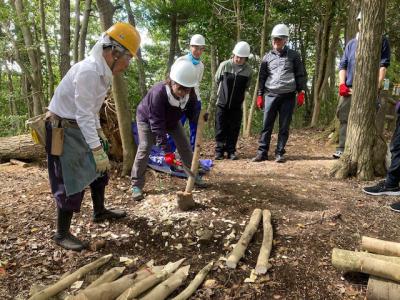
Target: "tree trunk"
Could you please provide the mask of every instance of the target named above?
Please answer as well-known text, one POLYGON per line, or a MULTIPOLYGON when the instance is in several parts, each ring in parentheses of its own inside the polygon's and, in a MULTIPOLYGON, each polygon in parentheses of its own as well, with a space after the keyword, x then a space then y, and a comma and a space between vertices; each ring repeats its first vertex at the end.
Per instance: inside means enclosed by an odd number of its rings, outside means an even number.
MULTIPOLYGON (((132 115, 129 106, 127 85, 122 74, 113 76, 112 90, 115 104, 121 138, 123 153, 123 159, 122 176, 129 175, 133 164, 136 151, 136 146, 134 142, 131 126, 132 120, 132 115)), ((109 0, 97 0, 98 9, 99 9, 102 27, 104 31, 111 27, 113 15, 115 11, 115 8, 109 0)))
MULTIPOLYGON (((19 24, 23 35, 25 45, 27 49, 28 57, 32 68, 31 83, 30 81, 33 91, 33 112, 35 116, 41 114, 43 111, 42 103, 44 103, 43 97, 42 86, 42 79, 40 69, 39 61, 38 57, 31 32, 25 21, 26 21, 22 0, 14 0, 14 5, 18 19, 19 24)), ((29 75, 29 72, 25 73, 29 75)))
POLYGON ((31 161, 35 161, 46 158, 46 155, 43 146, 34 144, 34 143, 30 134, 27 134, 10 137, 4 137, 0 138, 0 163, 3 163, 13 159, 21 160, 30 162, 31 161))
POLYGON ((17 111, 16 106, 14 92, 14 87, 12 78, 12 74, 11 70, 7 67, 7 63, 6 62, 5 67, 7 75, 9 92, 9 98, 8 103, 9 101, 9 107, 10 115, 17 115, 17 111))
MULTIPOLYGON (((244 137, 249 137, 251 132, 252 121, 256 105, 257 94, 259 86, 258 78, 259 74, 259 71, 257 74, 255 87, 254 89, 251 106, 250 109, 247 122, 246 131, 244 131, 244 137)), ((260 61, 261 61, 264 55, 265 47, 265 42, 266 32, 267 22, 269 15, 270 0, 265 0, 264 3, 264 10, 263 21, 261 37, 260 50, 260 61)))
POLYGON ((85 10, 83 16, 81 27, 81 30, 79 36, 79 50, 78 61, 84 60, 83 59, 85 55, 86 41, 86 39, 89 19, 91 8, 91 6, 92 0, 85 0, 85 10))
MULTIPOLYGON (((171 16, 170 23, 170 45, 168 62, 167 67, 167 74, 169 74, 172 65, 175 59, 176 47, 178 36, 178 31, 179 31, 178 27, 177 16, 176 12, 173 12, 171 16)), ((171 2, 175 5, 176 1, 172 0, 171 2)))
POLYGON ((61 78, 63 78, 68 71, 70 67, 70 57, 69 53, 70 49, 70 0, 60 0, 60 66, 59 64, 61 78))
MULTIPOLYGON (((145 73, 142 55, 141 53, 141 49, 139 48, 137 53, 137 57, 138 75, 139 83, 138 81, 140 93, 142 99, 147 93, 147 92, 145 80, 145 73)), ((130 5, 129 0, 124 0, 126 9, 128 14, 128 19, 130 24, 136 27, 136 25, 135 18, 130 5)))
POLYGON ((357 17, 360 11, 361 7, 361 0, 349 0, 351 1, 347 1, 349 9, 348 8, 347 20, 345 30, 345 44, 347 44, 351 39, 355 37, 355 36, 358 31, 358 24, 357 17))
POLYGON ((356 55, 357 59, 356 62, 353 86, 353 92, 347 132, 346 144, 344 153, 341 158, 333 167, 332 174, 339 178, 345 178, 352 175, 356 175, 358 179, 365 180, 372 180, 376 169, 376 165, 380 163, 373 160, 373 149, 376 139, 375 117, 377 108, 376 108, 378 73, 379 66, 386 2, 385 0, 365 0, 363 3, 363 17, 361 21, 361 30, 356 55))
POLYGON ((74 45, 73 58, 75 64, 78 60, 79 56, 79 44, 80 24, 80 0, 75 0, 75 22, 74 41, 74 45))
POLYGON ((44 6, 44 0, 39 0, 40 11, 41 33, 44 44, 45 52, 46 64, 48 76, 48 98, 51 99, 54 93, 54 74, 53 72, 51 58, 50 49, 47 36, 45 23, 46 21, 45 11, 44 6))

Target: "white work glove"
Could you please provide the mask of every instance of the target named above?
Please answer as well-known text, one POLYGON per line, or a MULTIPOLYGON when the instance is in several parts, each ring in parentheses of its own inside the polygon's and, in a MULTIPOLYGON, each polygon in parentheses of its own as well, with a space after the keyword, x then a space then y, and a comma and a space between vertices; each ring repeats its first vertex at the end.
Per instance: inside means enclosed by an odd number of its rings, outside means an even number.
POLYGON ((92 150, 92 153, 95 161, 96 167, 96 171, 100 173, 103 173, 110 169, 110 163, 107 155, 104 151, 102 147, 100 149, 96 150, 92 150))

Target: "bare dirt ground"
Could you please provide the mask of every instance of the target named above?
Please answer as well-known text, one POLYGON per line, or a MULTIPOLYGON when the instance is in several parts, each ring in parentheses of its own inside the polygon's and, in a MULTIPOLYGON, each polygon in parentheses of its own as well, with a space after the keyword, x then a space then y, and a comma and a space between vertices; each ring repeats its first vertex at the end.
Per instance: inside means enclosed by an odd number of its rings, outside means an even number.
MULTIPOLYGON (((26 169, 16 166, 2 165, 0 171, 0 299, 27 299, 31 285, 41 283, 46 285, 56 281, 65 272, 74 270, 98 257, 110 253, 114 254, 111 265, 121 265, 119 257, 128 257, 132 262, 128 270, 134 270, 152 258, 159 265, 185 257, 186 263, 192 265, 188 281, 205 265, 213 259, 216 263, 206 279, 215 280, 214 284, 200 287, 193 299, 365 299, 367 278, 362 276, 349 277, 334 269, 330 262, 332 248, 337 247, 351 250, 358 249, 362 235, 400 242, 400 214, 390 212, 386 206, 394 199, 387 197, 370 197, 361 192, 362 186, 369 184, 350 179, 343 181, 329 178, 329 170, 334 161, 330 158, 335 146, 326 144, 326 139, 320 139, 321 132, 309 130, 293 131, 287 147, 287 162, 283 164, 267 161, 259 163, 250 162, 256 151, 257 141, 255 137, 240 141, 238 152, 241 159, 237 161, 217 161, 212 171, 206 178, 210 188, 195 191, 194 198, 200 205, 196 210, 183 213, 176 210, 175 193, 184 189, 185 181, 152 171, 147 172, 146 199, 139 203, 131 202, 129 178, 120 178, 114 170, 106 194, 109 206, 124 207, 130 216, 122 221, 98 224, 92 222, 90 192, 86 194, 81 213, 74 216, 72 230, 79 238, 94 241, 105 240, 105 246, 97 251, 88 250, 78 253, 63 250, 52 243, 51 238, 54 232, 55 205, 50 195, 45 165, 35 165, 26 169), (274 233, 274 241, 271 261, 272 267, 266 276, 258 276, 255 283, 243 283, 255 266, 262 237, 261 225, 243 258, 235 270, 227 269, 221 257, 226 257, 239 238, 254 208, 271 210, 274 233), (215 233, 209 244, 198 244, 198 232, 208 228, 215 233)), ((203 157, 212 158, 214 144, 210 141, 203 152, 203 157)), ((272 143, 273 147, 276 141, 274 136, 272 143)))

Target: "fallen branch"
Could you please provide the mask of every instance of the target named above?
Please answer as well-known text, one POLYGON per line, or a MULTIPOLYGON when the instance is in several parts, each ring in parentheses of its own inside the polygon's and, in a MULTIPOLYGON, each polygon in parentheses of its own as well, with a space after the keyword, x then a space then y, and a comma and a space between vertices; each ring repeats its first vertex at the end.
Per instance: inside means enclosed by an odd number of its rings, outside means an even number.
POLYGON ((400 284, 387 280, 371 276, 369 279, 368 284, 367 291, 367 295, 366 295, 368 300, 400 300, 400 284))
POLYGON ((86 287, 84 291, 91 288, 98 286, 104 283, 111 282, 120 277, 123 272, 124 272, 125 268, 126 267, 114 267, 101 275, 99 278, 94 281, 88 286, 86 287))
POLYGON ((168 264, 164 267, 162 271, 156 272, 150 275, 144 279, 136 282, 130 287, 123 292, 116 300, 127 300, 132 299, 136 297, 149 289, 159 283, 167 279, 172 273, 176 271, 184 260, 184 258, 174 263, 168 264))
MULTIPOLYGON (((399 283, 400 279, 400 263, 395 263, 382 258, 389 258, 386 256, 375 255, 375 257, 368 253, 360 252, 355 252, 334 248, 332 254, 332 262, 333 266, 344 271, 359 272, 368 274, 387 279, 393 280, 399 283)), ((400 260, 400 258, 394 257, 395 258, 400 260)))
POLYGON ((186 278, 187 278, 190 266, 189 265, 179 269, 170 277, 158 285, 142 298, 140 299, 143 300, 163 300, 167 298, 173 291, 181 285, 186 278))
POLYGON ((272 247, 273 236, 273 232, 271 222, 271 214, 269 210, 263 210, 263 241, 260 250, 255 270, 256 274, 265 274, 271 266, 268 261, 269 259, 272 247))
POLYGON ((369 237, 363 236, 362 238, 361 247, 362 249, 372 253, 391 256, 400 256, 400 243, 393 242, 381 240, 369 237))
POLYGON ((82 267, 73 273, 60 280, 54 284, 48 287, 29 298, 31 300, 44 300, 49 298, 57 294, 71 285, 76 281, 80 279, 85 275, 91 271, 96 269, 100 267, 106 263, 112 258, 112 254, 108 254, 98 259, 97 260, 82 267))
POLYGON ((228 257, 226 261, 226 265, 230 268, 235 269, 239 260, 243 257, 246 250, 254 234, 257 230, 259 222, 260 222, 262 213, 261 209, 255 209, 252 214, 250 220, 243 233, 240 239, 228 257))
POLYGON ((213 262, 211 262, 203 268, 195 277, 189 285, 178 295, 171 300, 185 300, 189 298, 197 289, 202 283, 211 269, 213 265, 213 262))
POLYGON ((19 160, 14 159, 10 159, 10 163, 13 165, 17 165, 23 168, 25 168, 29 167, 29 163, 24 162, 19 160))

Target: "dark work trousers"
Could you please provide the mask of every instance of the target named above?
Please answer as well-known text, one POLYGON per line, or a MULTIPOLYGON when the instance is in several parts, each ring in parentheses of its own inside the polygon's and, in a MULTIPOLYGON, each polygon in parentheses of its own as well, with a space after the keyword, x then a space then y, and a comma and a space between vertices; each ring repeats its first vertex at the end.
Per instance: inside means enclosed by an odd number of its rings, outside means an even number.
POLYGON ((229 109, 217 106, 216 113, 215 128, 216 150, 215 148, 216 153, 222 153, 226 152, 229 154, 234 154, 236 151, 236 146, 240 130, 242 118, 242 109, 229 109))
MULTIPOLYGON (((68 211, 79 212, 84 195, 85 191, 84 190, 73 195, 67 196, 64 184, 61 163, 59 157, 60 156, 50 155, 51 142, 51 138, 52 128, 50 123, 46 121, 46 149, 48 161, 48 168, 49 180, 52 193, 57 205, 61 210, 68 211)), ((94 189, 103 189, 108 183, 109 176, 105 174, 98 178, 90 184, 90 187, 94 189)))
POLYGON ((351 104, 351 94, 350 96, 343 97, 345 96, 340 97, 339 102, 336 113, 337 117, 338 118, 340 123, 339 128, 339 143, 337 148, 335 149, 338 151, 344 152, 345 145, 347 132, 347 128, 348 120, 351 104))
POLYGON ((263 127, 259 141, 258 154, 259 154, 267 158, 269 149, 271 137, 277 115, 279 113, 279 129, 277 145, 275 152, 275 154, 283 155, 285 152, 285 148, 289 135, 289 130, 295 105, 296 104, 295 93, 289 93, 280 95, 274 94, 266 94, 264 104, 264 110, 263 127))
POLYGON ((391 163, 389 168, 387 172, 387 175, 385 183, 387 187, 398 187, 400 180, 400 118, 398 115, 396 126, 396 128, 392 138, 390 146, 391 156, 391 163))

